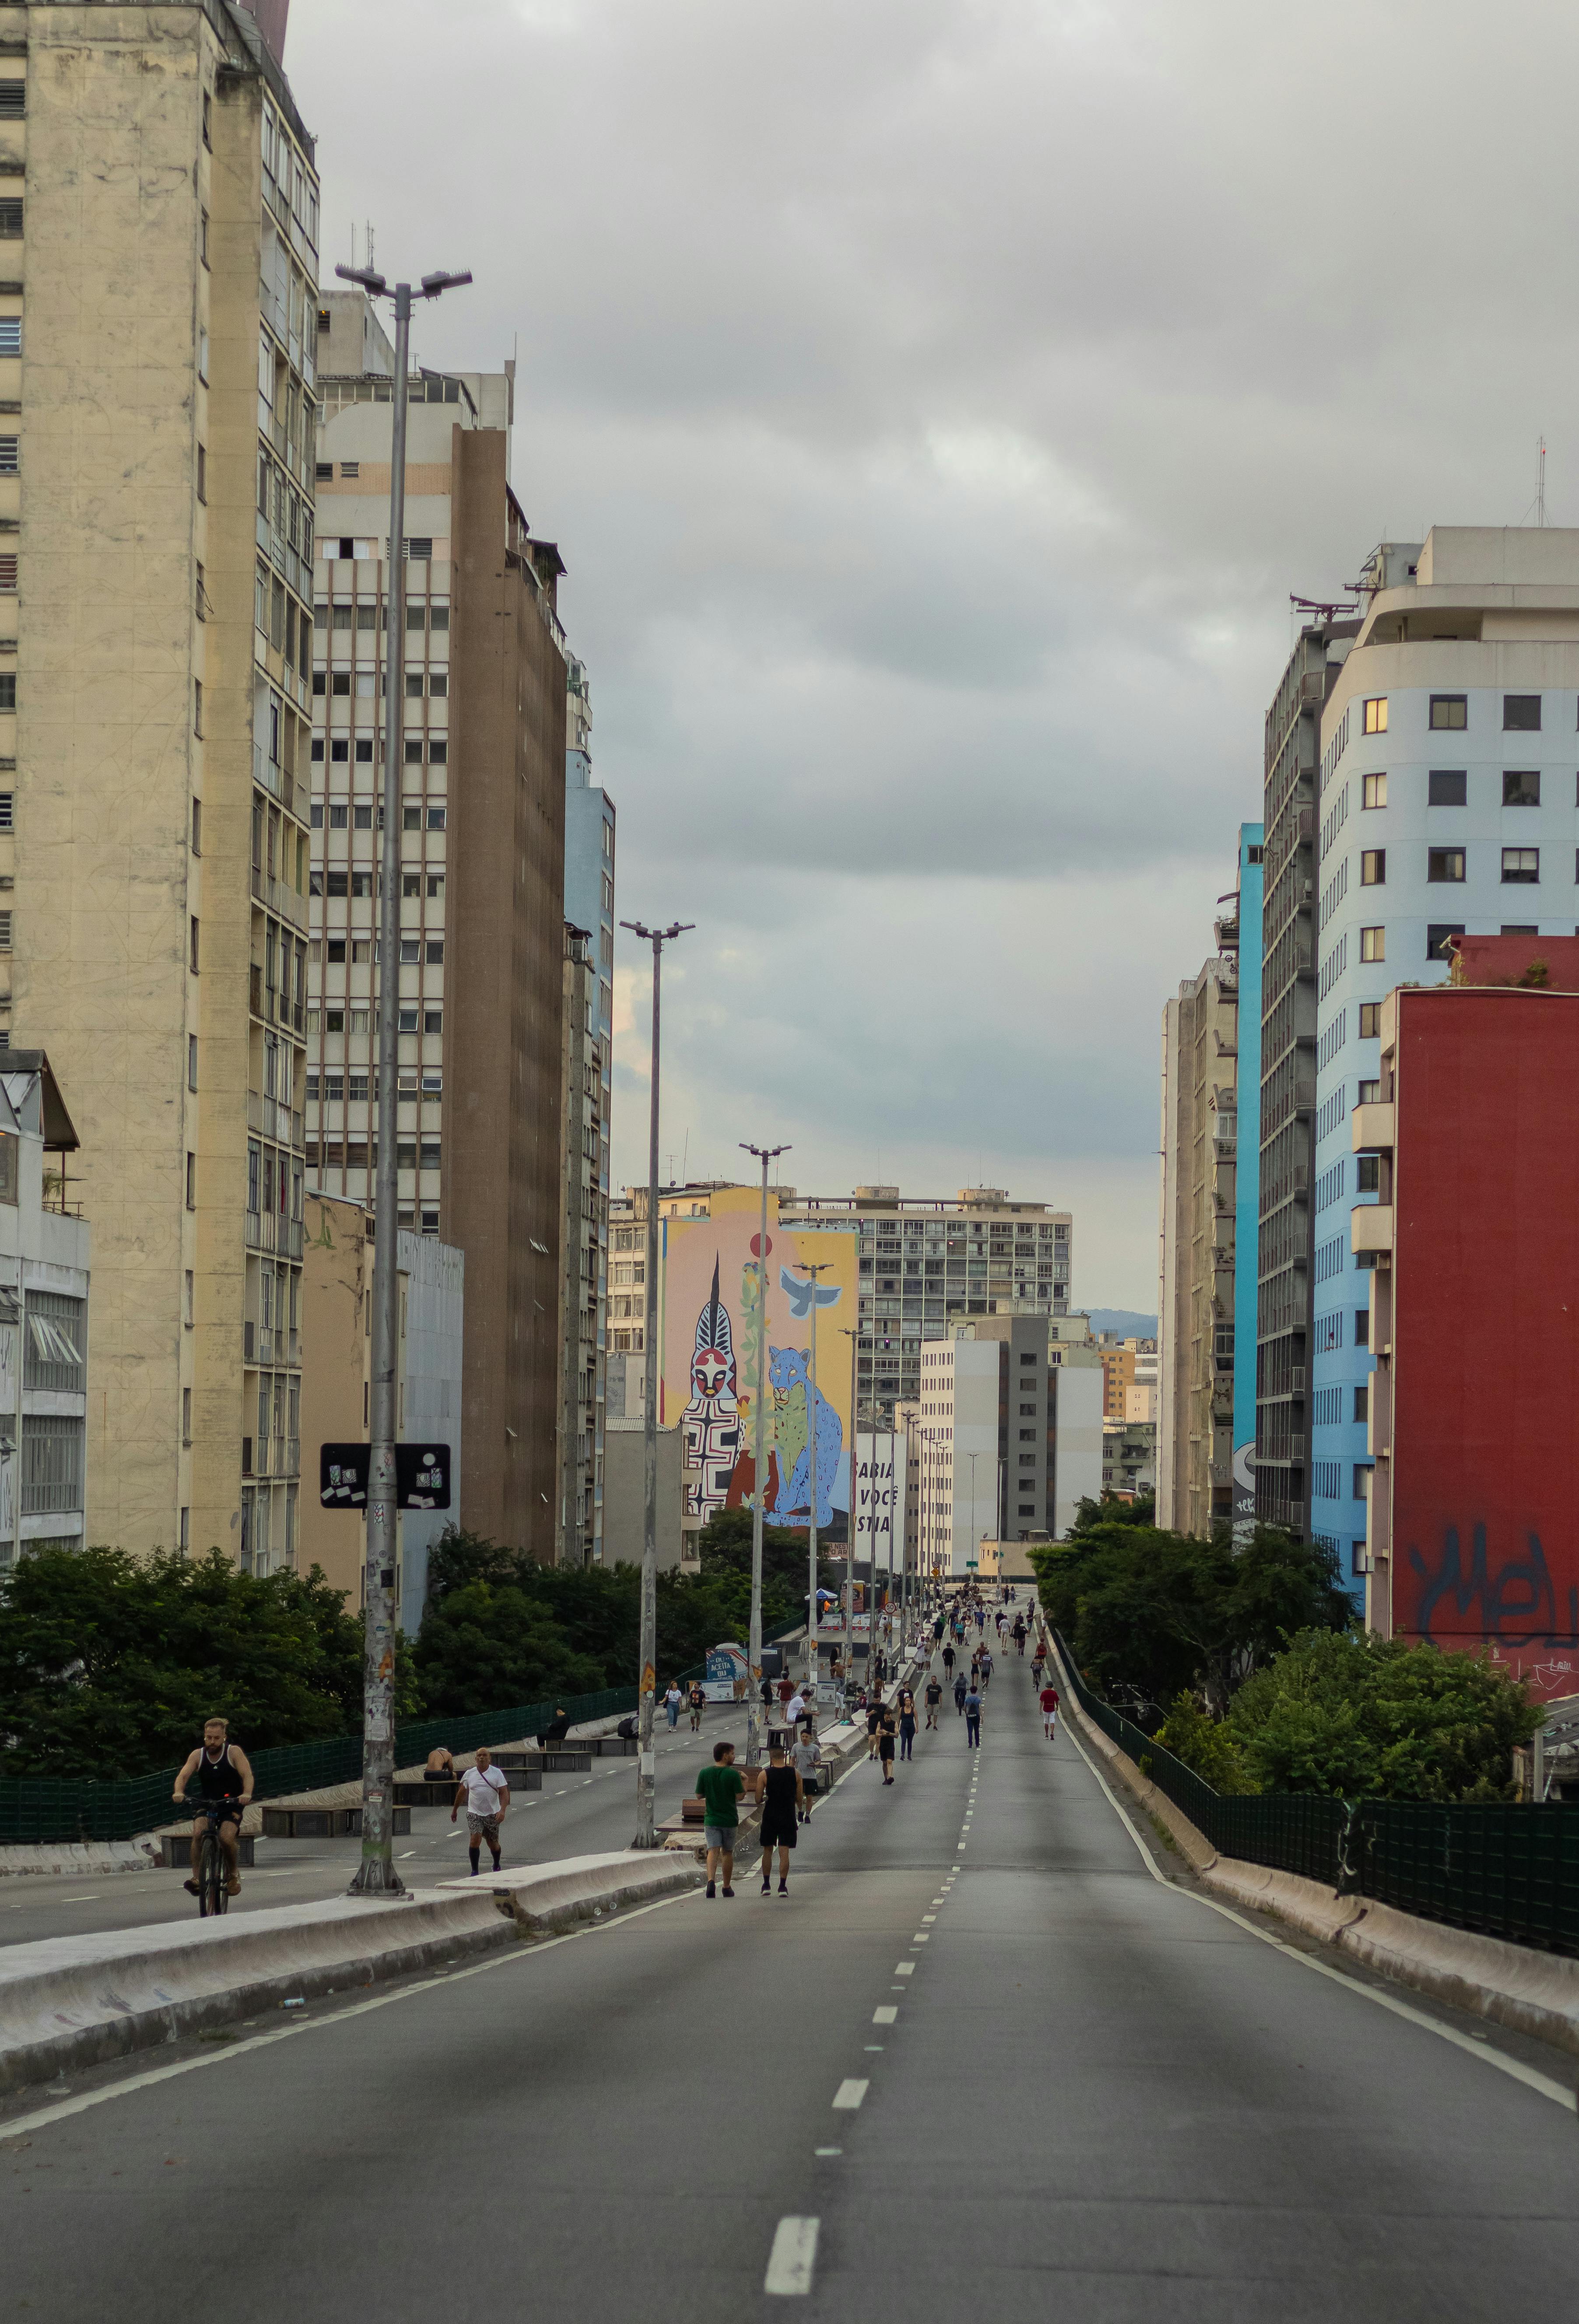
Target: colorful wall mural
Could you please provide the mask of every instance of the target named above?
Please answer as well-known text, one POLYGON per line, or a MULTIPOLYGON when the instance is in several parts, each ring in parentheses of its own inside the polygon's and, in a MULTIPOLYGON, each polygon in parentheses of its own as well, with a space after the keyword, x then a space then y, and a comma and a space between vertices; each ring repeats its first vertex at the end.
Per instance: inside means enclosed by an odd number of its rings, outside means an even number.
POLYGON ((851 1343, 845 1333, 858 1323, 855 1230, 780 1228, 775 1195, 769 1194, 768 1251, 759 1252, 761 1193, 742 1187, 713 1194, 710 1218, 665 1220, 661 1255, 662 1339, 660 1424, 683 1429, 684 1525, 696 1529, 718 1509, 754 1505, 760 1329, 765 1297, 767 1342, 764 1516, 774 1525, 808 1527, 811 1514, 812 1444, 815 1433, 818 1528, 831 1542, 846 1540, 850 1503, 848 1458, 851 1343), (810 1379, 813 1310, 817 1322, 817 1385, 810 1379))

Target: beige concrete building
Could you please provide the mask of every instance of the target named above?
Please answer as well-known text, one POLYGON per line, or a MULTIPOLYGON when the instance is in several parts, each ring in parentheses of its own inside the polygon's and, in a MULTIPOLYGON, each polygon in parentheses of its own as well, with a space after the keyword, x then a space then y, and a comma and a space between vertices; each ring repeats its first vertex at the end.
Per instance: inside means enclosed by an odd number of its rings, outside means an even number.
MULTIPOLYGON (((1205 1537, 1233 1518, 1232 1447, 1233 1404, 1238 981, 1236 954, 1226 944, 1167 1005, 1163 1017, 1159 1341, 1155 1470, 1159 1526, 1205 1537)), ((1136 1442, 1127 1400, 1109 1413, 1127 1442, 1136 1442)))
MULTIPOLYGON (((534 540, 508 482, 514 366, 494 374, 419 373, 411 381, 406 488, 406 622, 398 654, 405 716, 402 779, 399 1151, 400 1223, 464 1251, 466 1277, 462 1498, 469 1527, 548 1561, 553 1559, 559 1502, 560 1108, 567 658, 555 598, 561 564, 554 546, 534 540)), ((312 990, 309 1011, 308 1162, 316 1185, 365 1202, 373 1192, 377 823, 387 639, 384 623, 392 393, 389 344, 359 291, 319 300, 318 559, 315 580, 312 990)))
POLYGON ((133 1549, 219 1544, 258 1571, 292 1560, 299 1513, 301 1071, 305 1007, 313 309, 319 216, 313 144, 253 15, 221 0, 41 0, 0 10, 0 170, 14 252, 0 298, 0 526, 14 540, 0 562, 0 777, 12 954, 0 978, 0 1034, 48 1049, 82 1132, 79 1194, 95 1225, 95 1308, 88 1394, 88 1535, 133 1549))
POLYGON ((558 1245, 560 1272, 558 1340, 560 1370, 559 1450, 560 1473, 556 1561, 585 1565, 600 1560, 602 1529, 599 1310, 603 1279, 603 1196, 601 1175, 606 1136, 604 1109, 607 1082, 605 1046, 600 1032, 598 963, 593 933, 566 924, 561 1037, 562 1175, 558 1245))

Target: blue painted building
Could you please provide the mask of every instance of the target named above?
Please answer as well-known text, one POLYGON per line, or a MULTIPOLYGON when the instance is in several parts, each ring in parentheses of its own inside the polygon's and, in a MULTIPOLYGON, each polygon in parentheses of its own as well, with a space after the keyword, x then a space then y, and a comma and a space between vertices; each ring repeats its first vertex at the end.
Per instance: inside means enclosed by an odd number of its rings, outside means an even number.
POLYGON ((586 980, 595 991, 592 1031, 597 1081, 596 1218, 582 1221, 582 1233, 590 1240, 581 1279, 596 1281, 596 1388, 590 1409, 582 1412, 577 1434, 586 1439, 588 1508, 582 1536, 593 1563, 602 1559, 606 1364, 608 1340, 608 1234, 616 816, 614 802, 593 780, 590 739, 592 716, 586 668, 573 657, 568 663, 564 914, 568 927, 586 932, 585 955, 596 975, 586 980))
POLYGON ((1260 1141, 1256 1134, 1260 1084, 1263 871, 1263 825, 1259 821, 1240 826, 1237 877, 1239 990, 1237 1077, 1242 1113, 1250 1125, 1237 1143, 1235 1189, 1234 1366, 1233 1433, 1233 1508, 1235 1528, 1253 1525, 1255 1515, 1256 1371, 1258 1280, 1254 1256, 1258 1250, 1260 1225, 1260 1141))

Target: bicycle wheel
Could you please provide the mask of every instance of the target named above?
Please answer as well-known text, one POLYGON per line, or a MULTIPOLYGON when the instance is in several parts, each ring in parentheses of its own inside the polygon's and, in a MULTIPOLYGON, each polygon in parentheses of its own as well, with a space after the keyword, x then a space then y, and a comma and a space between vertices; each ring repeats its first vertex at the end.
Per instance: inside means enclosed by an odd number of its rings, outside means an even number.
POLYGON ((225 1858, 217 1832, 210 1830, 204 1838, 199 1878, 200 1916, 208 1917, 225 1914, 228 1901, 225 1858))

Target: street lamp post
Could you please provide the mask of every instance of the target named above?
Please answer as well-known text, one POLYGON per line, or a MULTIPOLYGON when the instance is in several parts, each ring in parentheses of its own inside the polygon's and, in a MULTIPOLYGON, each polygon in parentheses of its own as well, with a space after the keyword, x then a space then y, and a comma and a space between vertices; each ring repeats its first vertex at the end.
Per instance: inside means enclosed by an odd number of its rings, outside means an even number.
POLYGON ((760 1159, 762 1167, 758 1263, 759 1313, 751 1594, 748 1642, 749 1683, 746 1765, 754 1769, 761 1760, 762 1612, 764 1517, 767 1480, 765 1418, 769 1386, 767 1315, 769 1281, 768 1181, 769 1163, 790 1149, 788 1144, 768 1150, 741 1140, 743 1148, 760 1159))
POLYGON ((651 929, 637 922, 620 923, 652 947, 649 1185, 646 1228, 644 1364, 644 1465, 645 1514, 641 1597, 637 1829, 632 1846, 649 1849, 655 1847, 655 1750, 653 1735, 656 1645, 658 1325, 658 1232, 661 948, 695 925, 672 923, 667 929, 651 929))
POLYGON ((392 414, 390 525, 386 558, 385 718, 377 989, 378 1058, 374 1277, 372 1291, 368 1499, 365 1554, 364 1759, 361 1861, 350 1885, 353 1893, 396 1897, 407 1892, 392 1867, 395 1637, 394 1598, 398 1517, 395 1465, 398 1326, 398 1215, 397 1126, 400 922, 400 783, 402 687, 398 676, 404 628, 403 535, 411 319, 413 303, 471 283, 471 272, 427 274, 415 290, 408 281, 392 285, 374 270, 337 267, 337 274, 361 286, 371 299, 393 298, 395 328, 392 414))

